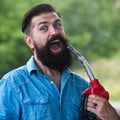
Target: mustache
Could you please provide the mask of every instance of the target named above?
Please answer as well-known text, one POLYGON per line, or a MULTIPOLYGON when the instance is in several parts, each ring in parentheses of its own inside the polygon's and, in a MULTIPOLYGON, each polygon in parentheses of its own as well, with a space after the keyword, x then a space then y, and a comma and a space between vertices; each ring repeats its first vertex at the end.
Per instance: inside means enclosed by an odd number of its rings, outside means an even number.
POLYGON ((55 34, 57 35, 53 35, 48 41, 48 45, 49 44, 55 40, 66 41, 68 41, 66 38, 59 34, 55 34))

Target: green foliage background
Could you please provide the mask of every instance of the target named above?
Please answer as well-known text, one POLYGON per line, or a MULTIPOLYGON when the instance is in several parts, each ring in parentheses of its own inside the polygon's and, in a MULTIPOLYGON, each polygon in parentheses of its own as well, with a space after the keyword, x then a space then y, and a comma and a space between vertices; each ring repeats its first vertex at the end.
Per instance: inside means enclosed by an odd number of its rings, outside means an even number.
MULTIPOLYGON (((120 0, 65 0, 32 0, 0 0, 0 9, 1 7, 0 14, 0 78, 4 74, 10 70, 26 63, 26 62, 32 54, 32 51, 28 48, 24 42, 23 38, 24 36, 22 32, 21 31, 21 23, 24 13, 34 5, 41 3, 49 3, 56 7, 57 10, 61 13, 64 26, 66 34, 69 40, 73 45, 79 51, 86 56, 89 61, 91 61, 105 58, 110 59, 114 56, 119 55, 120 51, 120 0)), ((74 66, 77 70, 78 65, 77 61, 74 66)))

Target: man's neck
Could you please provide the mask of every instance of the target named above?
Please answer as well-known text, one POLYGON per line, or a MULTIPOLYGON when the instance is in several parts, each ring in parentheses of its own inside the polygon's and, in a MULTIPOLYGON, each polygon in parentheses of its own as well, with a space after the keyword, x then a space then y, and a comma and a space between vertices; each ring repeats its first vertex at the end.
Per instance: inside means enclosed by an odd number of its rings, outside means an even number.
POLYGON ((36 63, 45 75, 46 75, 55 83, 59 90, 60 90, 60 72, 57 71, 49 68, 41 63, 42 62, 38 60, 37 57, 34 57, 36 63))

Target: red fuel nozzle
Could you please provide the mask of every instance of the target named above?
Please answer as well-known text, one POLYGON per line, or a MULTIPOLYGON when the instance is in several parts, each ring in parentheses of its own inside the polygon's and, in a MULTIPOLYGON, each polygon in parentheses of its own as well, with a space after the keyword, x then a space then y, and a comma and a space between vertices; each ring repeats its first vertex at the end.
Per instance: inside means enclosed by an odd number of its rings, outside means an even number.
POLYGON ((109 99, 109 94, 103 87, 95 77, 87 61, 82 54, 79 53, 76 49, 72 47, 73 46, 69 44, 67 48, 77 57, 80 62, 81 60, 81 62, 83 65, 88 76, 90 80, 90 82, 91 88, 86 88, 88 89, 84 90, 82 94, 95 94, 103 97, 107 99, 108 101, 109 99))
POLYGON ((83 94, 95 94, 105 98, 108 100, 109 100, 109 94, 99 82, 97 79, 93 79, 95 80, 91 80, 90 83, 91 87, 89 88, 88 88, 81 93, 83 94))

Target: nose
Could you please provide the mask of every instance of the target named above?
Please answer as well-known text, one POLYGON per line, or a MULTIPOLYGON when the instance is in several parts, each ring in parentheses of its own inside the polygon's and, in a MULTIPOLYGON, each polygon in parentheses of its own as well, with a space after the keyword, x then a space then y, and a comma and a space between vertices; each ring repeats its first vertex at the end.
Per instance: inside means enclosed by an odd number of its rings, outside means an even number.
POLYGON ((50 36, 53 36, 59 33, 58 29, 56 29, 53 25, 50 30, 50 36))

